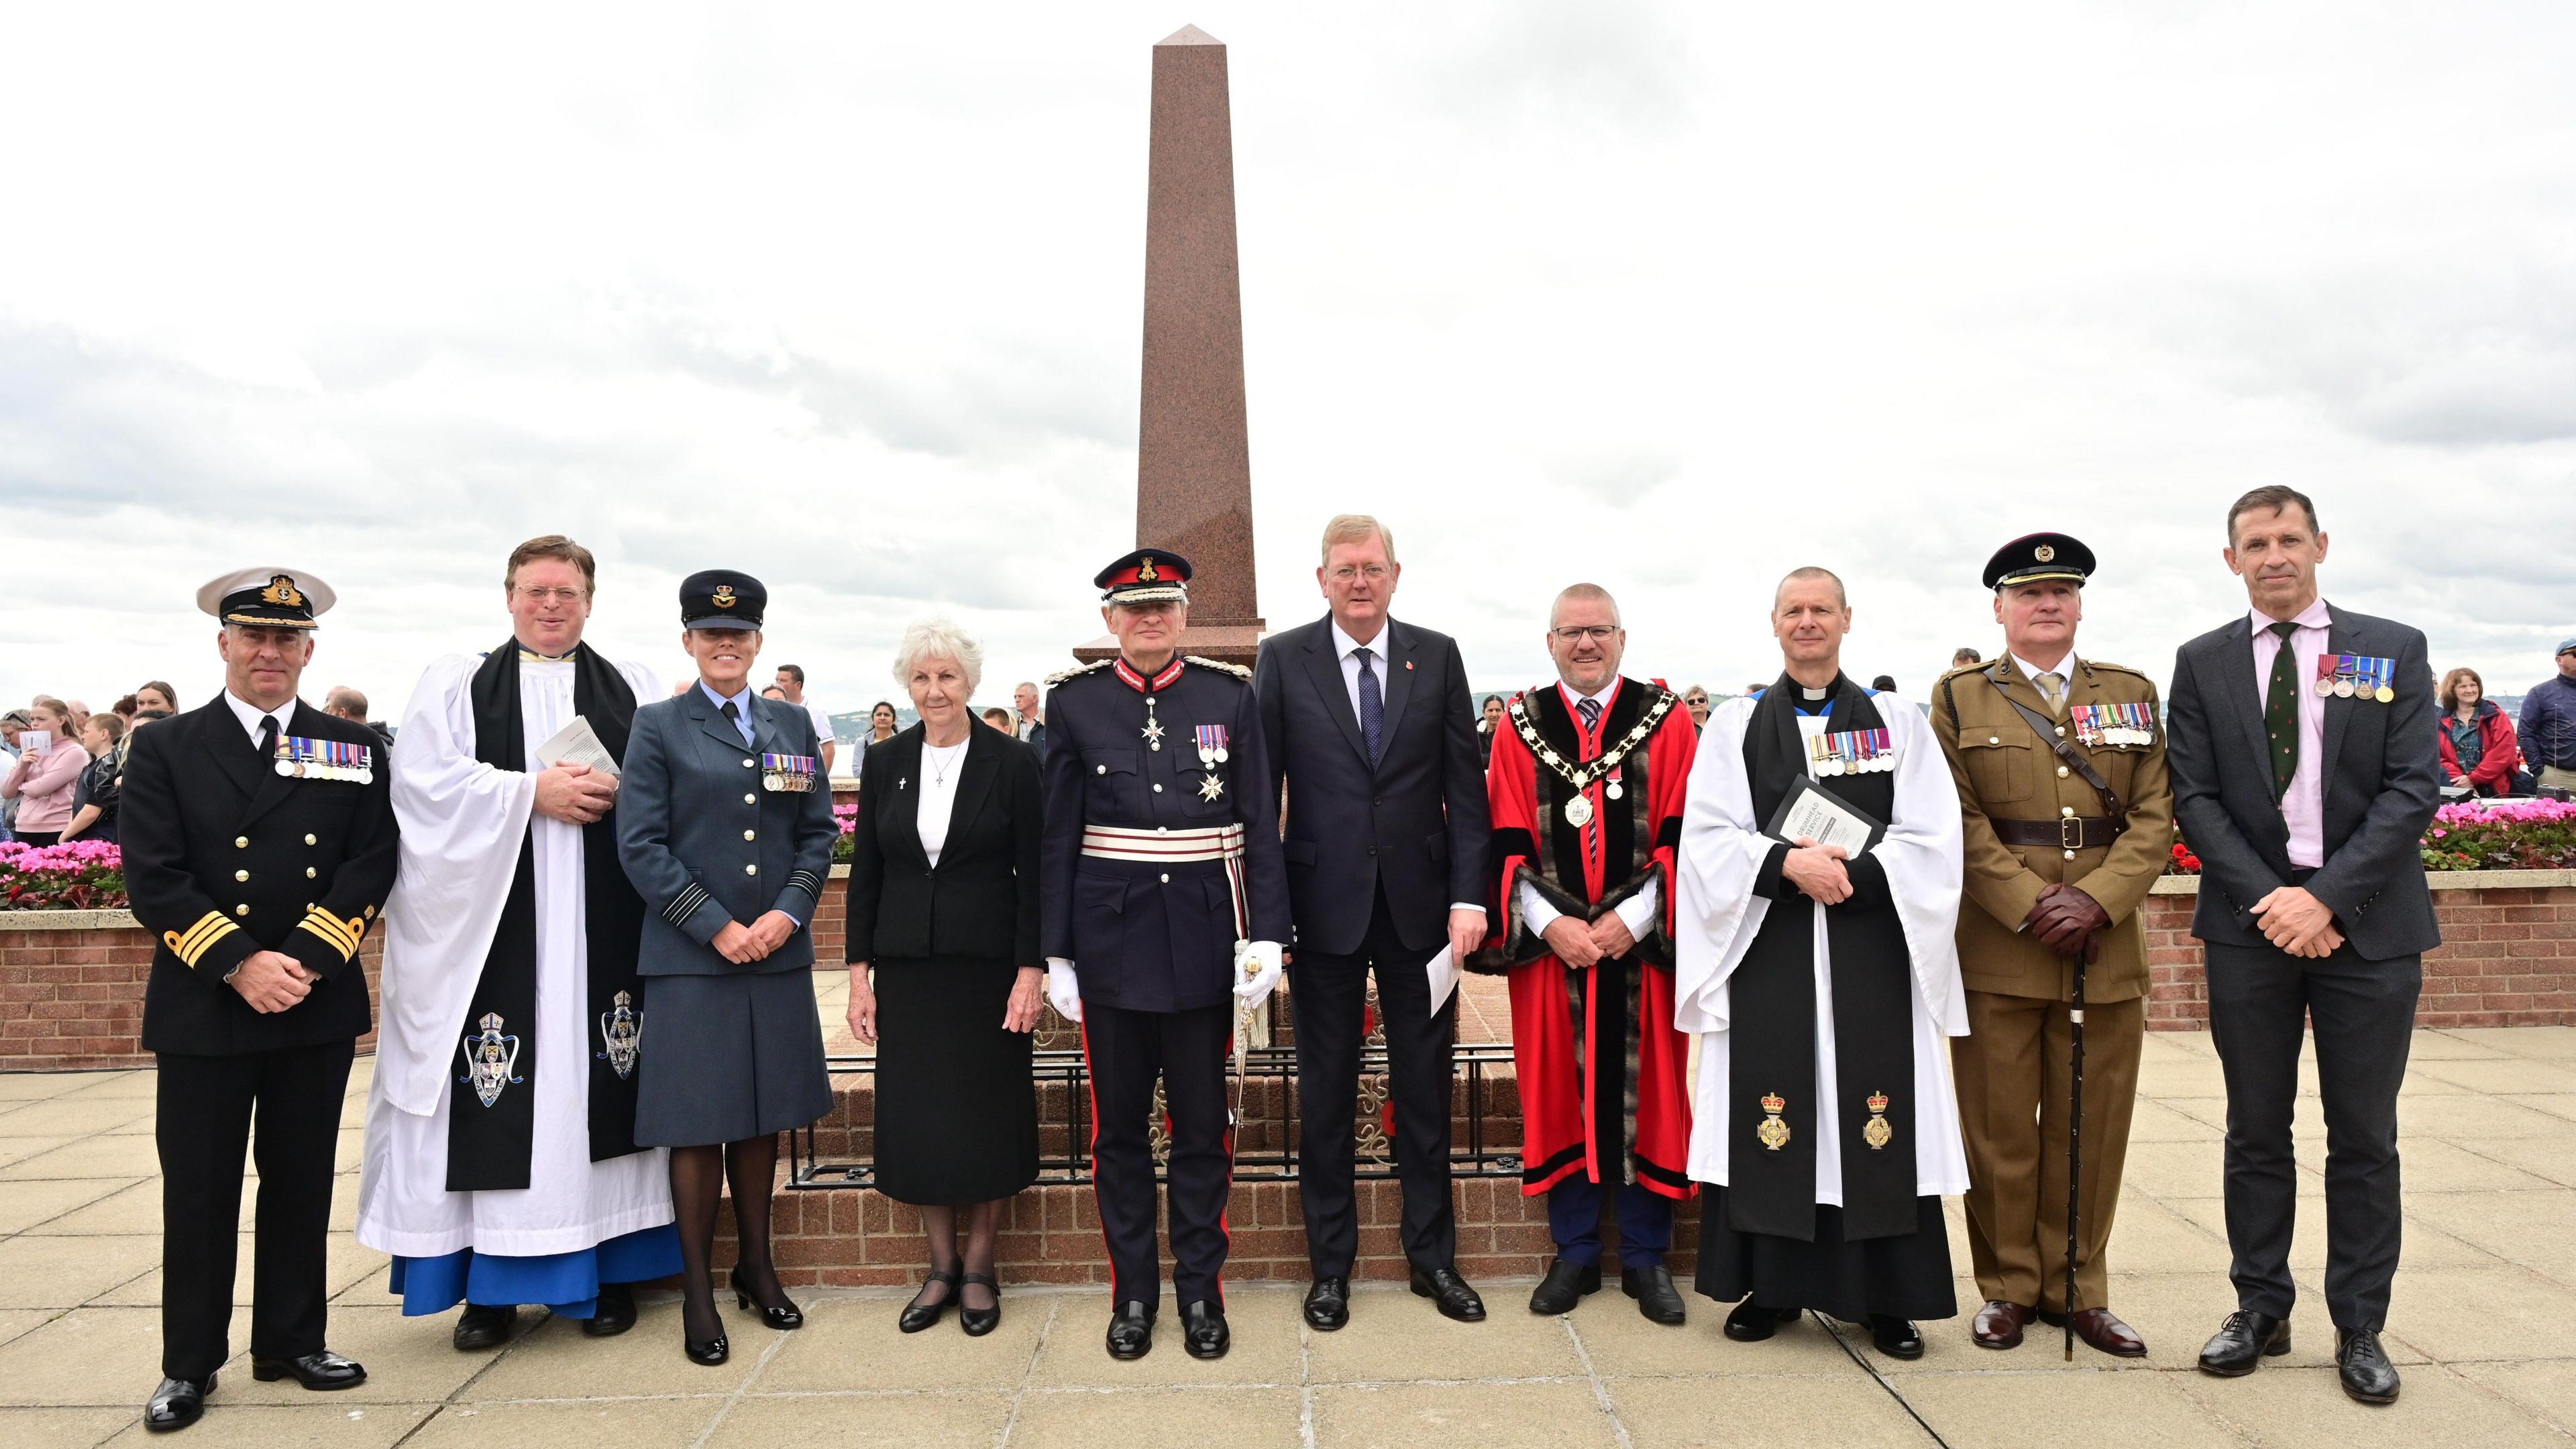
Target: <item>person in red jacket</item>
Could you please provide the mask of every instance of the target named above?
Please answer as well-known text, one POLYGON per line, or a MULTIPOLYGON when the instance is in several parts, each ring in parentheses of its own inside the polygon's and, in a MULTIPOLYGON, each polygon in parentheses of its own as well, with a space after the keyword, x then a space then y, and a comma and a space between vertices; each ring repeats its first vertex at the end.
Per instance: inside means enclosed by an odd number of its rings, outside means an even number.
POLYGON ((2510 796, 2520 754, 2513 723, 2498 705, 2484 697, 2482 678, 2473 670, 2464 667, 2451 670, 2444 678, 2437 693, 2443 711, 2438 721, 2441 767, 2450 785, 2467 787, 2480 797, 2510 796))

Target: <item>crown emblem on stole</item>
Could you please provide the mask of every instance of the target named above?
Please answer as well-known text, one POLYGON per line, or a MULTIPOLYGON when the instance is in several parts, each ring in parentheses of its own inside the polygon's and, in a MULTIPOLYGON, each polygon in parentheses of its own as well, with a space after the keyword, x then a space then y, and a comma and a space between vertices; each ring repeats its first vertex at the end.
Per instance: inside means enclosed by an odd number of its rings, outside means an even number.
POLYGON ((1874 1113, 1884 1113, 1890 1104, 1890 1098, 1883 1092, 1875 1092, 1866 1099, 1867 1108, 1874 1113))
POLYGON ((260 597, 264 602, 285 607, 302 607, 306 602, 305 597, 296 587, 290 575, 280 574, 273 577, 268 587, 262 591, 260 597))
POLYGON ((1893 1138, 1893 1128, 1884 1115, 1891 1101, 1885 1091, 1875 1091, 1865 1101, 1872 1115, 1862 1130, 1862 1137, 1867 1146, 1874 1151, 1884 1149, 1893 1138))
POLYGON ((1784 1111, 1787 1104, 1784 1099, 1775 1093, 1765 1094, 1761 1101, 1761 1105, 1766 1113, 1775 1115, 1784 1111))
POLYGON ((1769 1151, 1778 1152, 1791 1140, 1792 1129, 1779 1117, 1788 1103, 1777 1092, 1768 1092, 1760 1100, 1760 1104, 1767 1117, 1756 1128, 1756 1139, 1769 1151))

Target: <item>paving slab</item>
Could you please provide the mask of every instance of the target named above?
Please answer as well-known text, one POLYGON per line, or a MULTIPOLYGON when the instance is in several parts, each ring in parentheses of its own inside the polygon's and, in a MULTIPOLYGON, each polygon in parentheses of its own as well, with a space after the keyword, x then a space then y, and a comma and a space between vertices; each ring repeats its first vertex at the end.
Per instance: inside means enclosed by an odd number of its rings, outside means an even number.
POLYGON ((2576 1025, 2538 1025, 2506 1028, 2453 1028, 2443 1034, 2462 1044, 2497 1054, 2532 1058, 2576 1061, 2576 1025))
POLYGON ((2480 1449, 2564 1448, 2566 1440, 2542 1418, 2501 1394, 2435 1366, 2401 1372, 2401 1394, 2394 1405, 2360 1405, 2345 1395, 2331 1366, 2284 1369, 2267 1368, 2242 1379, 2224 1380, 2198 1374, 2176 1377, 2186 1393, 2210 1412, 2264 1445, 2335 1445, 2339 1449, 2436 1449, 2440 1446, 2476 1446, 2480 1449))
MULTIPOLYGON (((2445 1270, 2438 1278, 2410 1279, 2401 1273, 2394 1286, 2387 1331, 2439 1361, 2576 1359, 2576 1340, 2569 1337, 2566 1327, 2576 1320, 2576 1292, 2519 1267, 2500 1267, 2445 1270)), ((2315 1293, 2318 1284, 2303 1280, 2302 1293, 2315 1293)))
POLYGON ((148 1273, 157 1275, 160 1252, 159 1238, 131 1236, 51 1239, 22 1235, 0 1241, 0 1308, 66 1309, 78 1306, 148 1273))
POLYGON ((2563 1362, 2517 1362, 2513 1363, 2466 1363, 2453 1366, 2453 1371, 2512 1400, 2564 1434, 2576 1437, 2576 1375, 2563 1362))
POLYGON ((2046 1425, 2045 1441, 2054 1444, 2154 1445, 2156 1449, 2241 1449, 2247 1441, 2226 1422, 2186 1394, 2174 1374, 2088 1372, 2065 1374, 1936 1374, 1907 1379, 1902 1387, 1908 1404, 1951 1449, 2028 1449, 2034 1442, 2034 1426, 2046 1425))
MULTIPOLYGON (((1015 1394, 990 1392, 934 1392, 846 1396, 799 1394, 781 1397, 747 1396, 732 1405, 704 1443, 711 1449, 787 1449, 791 1446, 833 1446, 837 1449, 924 1449, 928 1446, 997 1444, 1011 1417, 1015 1394)), ((1038 1446, 1058 1442, 1023 1431, 1014 1442, 1038 1446)), ((1197 1441, 1197 1419, 1184 1437, 1197 1441)), ((460 1443, 457 1449, 490 1449, 489 1445, 471 1446, 460 1443)), ((1136 1445, 1153 1442, 1141 1436, 1136 1445)))
MULTIPOLYGON (((1002 1324, 982 1338, 965 1335, 953 1310, 934 1328, 915 1334, 901 1333, 896 1321, 907 1296, 812 1298, 801 1303, 807 1315, 804 1327, 788 1334, 751 1382, 754 1393, 979 1389, 1016 1391, 1027 1374, 1050 1320, 1072 1295, 1004 1293, 1002 1324)), ((1177 1340, 1156 1347, 1178 1350, 1177 1340)))
POLYGON ((59 1446, 64 1449, 102 1444, 139 1419, 140 1398, 132 1409, 67 1409, 0 1407, 0 1444, 31 1446, 59 1446))
POLYGON ((454 1404, 443 1407, 404 1442, 405 1449, 499 1449, 503 1446, 571 1446, 614 1445, 621 1449, 688 1449, 731 1400, 726 1395, 709 1396, 454 1404))
MULTIPOLYGON (((135 1416, 161 1378, 160 1313, 155 1309, 90 1307, 59 1315, 0 1346, 0 1388, 12 1405, 128 1407, 135 1416)), ((219 1390, 229 1387, 229 1380, 221 1380, 219 1390)))
POLYGON ((573 1398, 650 1389, 690 1395, 739 1390, 748 1380, 774 1335, 752 1315, 734 1310, 731 1298, 722 1300, 724 1327, 733 1349, 728 1363, 709 1368, 686 1359, 680 1305, 675 1297, 663 1302, 639 1300, 637 1324, 623 1335, 597 1340, 581 1334, 577 1320, 555 1318, 541 1310, 522 1309, 517 1337, 502 1349, 486 1355, 459 1355, 449 1344, 453 1315, 424 1316, 409 1321, 439 1353, 491 1362, 455 1394, 458 1401, 573 1398))
POLYGON ((1745 1376, 1714 1380, 1663 1378, 1616 1378, 1605 1384, 1617 1419, 1637 1449, 1739 1449, 1744 1446, 1830 1443, 1836 1449, 1924 1449, 1931 1441, 1900 1402, 1878 1384, 1850 1368, 1838 1377, 1777 1378, 1745 1376))
POLYGON ((1106 1294, 1092 1292, 1060 1294, 1053 1321, 1027 1375, 1031 1387, 1129 1388, 1171 1386, 1298 1384, 1301 1366, 1299 1292, 1279 1286, 1236 1287, 1226 1295, 1231 1347, 1225 1358, 1209 1361, 1194 1359, 1183 1350, 1179 1309, 1166 1298, 1156 1322, 1152 1350, 1142 1359, 1123 1362, 1109 1358, 1103 1343, 1111 1306, 1106 1294))
POLYGON ((0 1072, 0 1111, 11 1110, 15 1105, 58 1096, 89 1084, 93 1074, 82 1073, 0 1072))
POLYGON ((1577 1347, 1596 1373, 1632 1376, 1784 1378, 1857 1374, 1849 1357, 1812 1320, 1784 1328, 1768 1341, 1747 1344, 1725 1338, 1722 1325, 1733 1306, 1702 1297, 1684 1287, 1689 1319, 1679 1327, 1656 1325, 1635 1312, 1633 1302, 1613 1290, 1586 1300, 1583 1308, 1558 1320, 1572 1330, 1577 1347))
MULTIPOLYGON (((1338 1331, 1305 1333, 1308 1381, 1319 1384, 1429 1378, 1518 1378, 1583 1375, 1586 1369, 1560 1318, 1536 1316, 1527 1310, 1528 1285, 1490 1283, 1479 1289, 1489 1315, 1483 1323, 1461 1324, 1442 1318, 1429 1300, 1415 1296, 1403 1285, 1370 1286, 1354 1290, 1349 1323, 1338 1331)), ((1583 1299, 1573 1316, 1586 1320, 1635 1315, 1632 1303, 1617 1291, 1614 1276, 1605 1290, 1583 1299)))
MULTIPOLYGON (((369 1369, 368 1381, 354 1389, 333 1392, 333 1401, 351 1404, 443 1403, 485 1364, 479 1357, 455 1352, 446 1339, 447 1320, 406 1319, 392 1308, 357 1309, 337 1308, 328 1315, 327 1346, 369 1369)), ((291 1379, 262 1383, 252 1377, 246 1349, 221 1370, 228 1402, 297 1405, 311 1402, 314 1396, 291 1379)), ((236 1323, 236 1339, 247 1335, 247 1320, 236 1323)))
POLYGON ((68 1178, 9 1183, 0 1187, 0 1235, 25 1232, 77 1213, 84 1207, 114 1197, 135 1185, 138 1180, 114 1178, 68 1178))
POLYGON ((1477 1449, 1613 1449, 1620 1437, 1590 1380, 1548 1382, 1469 1382, 1442 1384, 1402 1383, 1321 1387, 1313 1391, 1313 1441, 1318 1449, 1396 1449, 1400 1446, 1473 1446, 1477 1449))
POLYGON ((19 1159, 0 1169, 0 1183, 65 1178, 116 1178, 129 1180, 159 1174, 160 1168, 156 1145, 150 1136, 116 1136, 89 1134, 68 1136, 61 1146, 19 1159))
MULTIPOLYGON (((292 1406, 238 1405, 210 1399, 206 1417, 186 1431, 189 1449, 363 1449, 397 1444, 434 1410, 418 1405, 341 1406, 313 1404, 292 1406)), ((137 1449, 146 1442, 161 1444, 171 1441, 144 1429, 138 1422, 108 1442, 122 1449, 137 1449)))
POLYGON ((2427 1062, 2411 1070, 2484 1094, 2576 1093, 2576 1064, 2561 1064, 2519 1057, 2511 1059, 2427 1062))
MULTIPOLYGON (((1249 1389, 1180 1388, 1031 1392, 1020 1401, 1011 1442, 1051 1449, 1134 1449, 1143 1445, 1219 1445, 1226 1449, 1299 1449, 1301 1392, 1293 1386, 1249 1389)), ((1146 1361, 1162 1355, 1160 1344, 1146 1361)))
POLYGON ((155 1108, 151 1098, 116 1098, 88 1099, 74 1092, 25 1102, 0 1115, 0 1135, 35 1135, 113 1133, 139 1121, 144 1123, 147 1134, 155 1108))

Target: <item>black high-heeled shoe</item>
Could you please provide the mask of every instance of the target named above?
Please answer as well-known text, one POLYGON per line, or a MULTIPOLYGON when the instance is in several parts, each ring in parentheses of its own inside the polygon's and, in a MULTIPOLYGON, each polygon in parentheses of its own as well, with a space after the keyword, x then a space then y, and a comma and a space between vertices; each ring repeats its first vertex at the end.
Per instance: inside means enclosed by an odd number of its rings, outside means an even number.
POLYGON ((931 1304, 907 1303, 899 1317, 899 1330, 907 1334, 921 1332, 937 1324, 959 1293, 963 1275, 958 1270, 932 1271, 925 1280, 924 1287, 934 1282, 946 1283, 949 1291, 938 1302, 931 1304))
MULTIPOLYGON (((800 1328, 804 1321, 801 1311, 790 1299, 781 1306, 758 1305, 764 1324, 773 1330, 788 1331, 800 1328)), ((754 1306, 754 1295, 738 1263, 729 1273, 729 1283, 737 1295, 738 1307, 748 1309, 754 1306)))
POLYGON ((689 1334, 687 1326, 687 1309, 683 1308, 684 1352, 693 1363, 708 1367, 724 1365, 729 1357, 729 1339, 721 1330, 712 1339, 700 1340, 689 1334))
POLYGON ((998 1285, 994 1277, 986 1274, 968 1273, 963 1275, 959 1285, 954 1291, 958 1297, 962 1329, 970 1336, 982 1336, 996 1330, 1001 1320, 998 1285), (990 1309, 977 1309, 962 1302, 962 1284, 979 1284, 994 1290, 996 1303, 990 1309))

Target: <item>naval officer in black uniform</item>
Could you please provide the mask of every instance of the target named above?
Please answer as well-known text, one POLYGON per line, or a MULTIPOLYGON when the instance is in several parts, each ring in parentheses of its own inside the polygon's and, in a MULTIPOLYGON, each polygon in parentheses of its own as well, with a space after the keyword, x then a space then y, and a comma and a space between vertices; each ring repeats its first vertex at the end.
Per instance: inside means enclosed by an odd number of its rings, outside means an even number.
POLYGON ((1095 577, 1119 656, 1052 678, 1041 856, 1041 938, 1057 1010, 1082 1024, 1093 1095, 1095 1193, 1111 1258, 1113 1311, 1106 1342, 1112 1357, 1131 1360, 1148 1352, 1160 1294, 1148 1119, 1159 1074, 1171 1120, 1168 1197, 1175 1289, 1189 1354, 1212 1360, 1229 1347, 1221 1285, 1231 1164, 1226 1069, 1240 1014, 1258 1007, 1278 982, 1290 922, 1276 811, 1249 670, 1175 653, 1186 619, 1189 561, 1163 549, 1131 552, 1095 577))
POLYGON ((327 1350, 325 1258, 337 1136, 355 1039, 372 1026, 368 984, 356 956, 396 877, 397 831, 382 743, 364 724, 333 718, 298 701, 297 684, 313 652, 316 617, 335 601, 324 582, 289 568, 255 568, 214 580, 198 592, 199 606, 218 617, 227 688, 217 699, 135 736, 123 787, 122 842, 133 915, 158 938, 145 1004, 142 1043, 158 1060, 156 1137, 164 1197, 163 1374, 143 1416, 147 1429, 168 1432, 195 1423, 227 1355, 241 1189, 254 1118, 259 1179, 250 1354, 255 1379, 295 1378, 308 1390, 348 1389, 366 1380, 364 1368, 327 1350))

